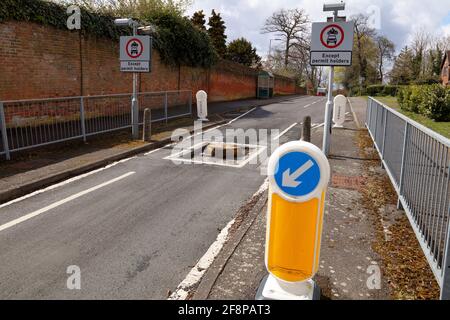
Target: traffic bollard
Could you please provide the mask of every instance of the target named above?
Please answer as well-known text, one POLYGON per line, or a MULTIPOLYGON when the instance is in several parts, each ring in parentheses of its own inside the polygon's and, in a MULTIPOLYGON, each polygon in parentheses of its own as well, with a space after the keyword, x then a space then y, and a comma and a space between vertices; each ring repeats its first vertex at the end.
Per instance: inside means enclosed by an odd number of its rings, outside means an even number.
POLYGON ((279 147, 270 157, 268 166, 269 184, 269 197, 267 219, 265 258, 266 268, 270 274, 261 285, 255 298, 259 300, 310 300, 319 298, 318 287, 312 279, 318 270, 325 199, 326 190, 330 179, 330 168, 328 160, 322 151, 313 144, 303 141, 293 141, 279 147))
POLYGON ((143 118, 143 138, 142 138, 144 142, 148 142, 151 141, 151 110, 148 108, 147 107, 144 111, 143 118))
POLYGON ((311 118, 310 116, 306 116, 303 121, 302 134, 301 140, 305 141, 306 142, 311 142, 311 118))

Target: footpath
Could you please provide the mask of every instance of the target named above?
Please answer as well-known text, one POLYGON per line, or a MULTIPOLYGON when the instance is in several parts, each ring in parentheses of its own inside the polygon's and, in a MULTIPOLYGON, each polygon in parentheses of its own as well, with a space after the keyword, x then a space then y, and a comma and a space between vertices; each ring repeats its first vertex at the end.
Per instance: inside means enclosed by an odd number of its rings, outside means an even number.
MULTIPOLYGON (((50 146, 45 148, 38 148, 19 154, 14 154, 11 161, 0 161, 0 204, 11 200, 47 186, 72 177, 107 165, 111 163, 137 154, 155 149, 171 142, 171 133, 178 128, 183 128, 192 132, 196 115, 195 107, 193 117, 187 117, 169 121, 168 125, 152 124, 152 142, 130 141, 130 131, 125 131, 89 138, 86 144, 81 141, 73 141, 50 146)), ((209 121, 202 129, 207 129, 227 122, 227 113, 245 112, 251 108, 293 99, 299 96, 278 96, 273 98, 264 100, 256 99, 241 100, 226 102, 212 103, 208 105, 209 121)))
MULTIPOLYGON (((343 129, 333 129, 331 144, 330 164, 332 169, 332 179, 327 195, 321 251, 320 267, 315 279, 321 289, 321 300, 347 299, 354 300, 423 299, 438 299, 439 290, 412 230, 403 212, 396 209, 396 195, 379 160, 364 124, 365 119, 366 101, 360 98, 352 98, 347 108, 346 122, 343 129)), ((230 235, 221 252, 215 260, 192 295, 192 299, 253 300, 261 280, 267 273, 264 261, 265 235, 267 207, 267 191, 261 195, 252 208, 241 212, 241 224, 230 235)), ((321 147, 323 128, 312 131, 312 143, 321 147)))

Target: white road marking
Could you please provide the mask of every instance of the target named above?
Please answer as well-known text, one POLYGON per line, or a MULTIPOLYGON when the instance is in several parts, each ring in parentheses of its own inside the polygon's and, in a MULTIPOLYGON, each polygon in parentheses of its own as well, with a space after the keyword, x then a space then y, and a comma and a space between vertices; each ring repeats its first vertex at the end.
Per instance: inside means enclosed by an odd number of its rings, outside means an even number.
MULTIPOLYGON (((188 296, 190 291, 194 286, 198 284, 209 267, 210 267, 214 260, 220 252, 228 238, 230 229, 234 224, 236 219, 232 219, 227 225, 219 234, 215 242, 211 245, 207 251, 198 262, 190 271, 184 280, 179 284, 177 288, 170 296, 167 300, 185 300, 188 296)), ((259 196, 268 190, 268 179, 266 179, 259 189, 252 197, 252 199, 259 196)))
MULTIPOLYGON (((257 109, 256 108, 255 106, 254 108, 243 114, 235 118, 224 124, 220 125, 217 126, 204 131, 199 132, 186 137, 183 139, 189 139, 195 136, 209 132, 220 128, 230 124, 234 122, 248 114, 253 111, 257 109)), ((175 142, 173 143, 172 143, 163 147, 156 149, 144 154, 146 156, 161 150, 167 147, 172 146, 176 144, 176 142, 175 142)))
POLYGON ((324 123, 320 123, 322 124, 319 124, 315 126, 314 126, 310 129, 316 129, 321 127, 324 126, 324 123))
POLYGON ((295 126, 299 123, 296 123, 298 122, 294 123, 286 129, 283 131, 278 135, 271 140, 276 140, 280 138, 280 137, 284 135, 295 126))
POLYGON ((133 159, 137 158, 137 156, 133 156, 135 157, 132 157, 115 162, 106 166, 75 177, 69 179, 53 185, 43 189, 38 190, 26 195, 10 201, 0 205, 0 209, 6 207, 10 205, 24 200, 47 191, 55 189, 73 182, 84 178, 96 173, 100 172, 115 166, 133 159))
POLYGON ((144 154, 144 156, 147 156, 163 149, 165 149, 174 145, 176 143, 171 143, 169 144, 164 146, 150 151, 144 154))
POLYGON ((304 109, 305 109, 317 103, 324 101, 325 99, 322 98, 322 99, 316 101, 305 106, 304 105, 304 109))
POLYGON ((230 124, 245 116, 250 113, 254 111, 255 109, 256 111, 256 107, 254 107, 254 108, 243 114, 239 116, 228 122, 228 124, 230 124))
POLYGON ((48 211, 85 195, 89 193, 97 190, 113 183, 121 180, 131 175, 135 174, 135 172, 129 172, 125 174, 114 179, 108 181, 101 184, 78 193, 56 202, 43 208, 30 213, 0 226, 0 232, 19 224, 37 216, 48 211))

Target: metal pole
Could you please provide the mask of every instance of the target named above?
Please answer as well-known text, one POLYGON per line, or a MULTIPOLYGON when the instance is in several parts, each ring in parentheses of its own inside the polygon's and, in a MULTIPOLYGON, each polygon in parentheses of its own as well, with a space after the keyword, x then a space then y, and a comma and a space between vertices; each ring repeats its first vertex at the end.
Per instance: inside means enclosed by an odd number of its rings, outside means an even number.
MULTIPOLYGON (((325 112, 324 126, 323 141, 323 145, 322 150, 327 157, 329 155, 330 147, 331 123, 332 123, 333 101, 333 94, 334 72, 334 68, 332 65, 329 72, 328 95, 325 112)), ((338 11, 334 11, 333 22, 337 22, 338 11)))
MULTIPOLYGON (((450 300, 450 220, 449 218, 447 225, 447 237, 445 243, 446 243, 445 250, 445 254, 442 266, 442 273, 443 271, 441 287, 440 299, 443 300, 450 300)), ((450 215, 450 207, 449 210, 448 214, 450 215)), ((449 172, 450 174, 450 170, 449 168, 449 172)))
MULTIPOLYGON (((131 113, 132 129, 132 133, 133 139, 137 140, 139 137, 139 118, 138 113, 139 111, 137 95, 137 74, 135 71, 133 74, 133 86, 132 107, 131 113)), ((137 26, 135 23, 133 26, 133 36, 136 36, 137 32, 137 26)))
POLYGON ((404 136, 402 153, 401 168, 400 178, 399 185, 399 199, 397 205, 397 209, 402 209, 402 205, 400 199, 401 196, 403 196, 404 184, 404 179, 405 173, 406 167, 405 169, 406 164, 407 144, 409 136, 409 127, 408 122, 405 122, 405 129, 404 136))
POLYGON ((322 150, 327 157, 329 154, 330 146, 331 124, 333 104, 333 91, 334 71, 334 67, 330 67, 329 77, 328 92, 328 99, 326 104, 325 113, 323 139, 323 145, 322 150))
POLYGON ((191 90, 189 93, 189 112, 192 117, 192 97, 193 93, 191 90))
POLYGON ((3 146, 5 153, 6 160, 10 160, 10 152, 9 147, 7 134, 7 130, 4 111, 4 106, 2 102, 0 102, 0 120, 1 132, 3 144, 3 146))
POLYGON ((82 96, 80 99, 80 116, 81 128, 81 132, 83 137, 83 141, 86 142, 86 133, 85 116, 84 103, 84 99, 82 96))
POLYGON ((165 92, 164 103, 165 119, 166 125, 168 122, 168 94, 169 93, 165 92))

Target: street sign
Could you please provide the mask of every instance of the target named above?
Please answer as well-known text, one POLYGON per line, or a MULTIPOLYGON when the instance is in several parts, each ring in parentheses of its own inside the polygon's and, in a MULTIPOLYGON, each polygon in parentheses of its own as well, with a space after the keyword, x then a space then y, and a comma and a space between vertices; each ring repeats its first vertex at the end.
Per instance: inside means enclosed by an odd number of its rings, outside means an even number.
POLYGON ((320 170, 316 161, 309 154, 302 152, 291 152, 284 155, 279 159, 278 166, 278 170, 274 177, 278 187, 286 194, 293 197, 300 196, 304 196, 314 191, 320 180, 320 170))
POLYGON ((207 94, 205 91, 201 90, 196 93, 197 107, 197 114, 199 118, 199 121, 208 121, 207 116, 207 94))
POLYGON ((354 22, 341 22, 319 23, 312 23, 311 46, 311 65, 316 66, 350 66, 352 63, 353 39, 354 22))
POLYGON ((120 50, 121 72, 150 72, 151 61, 152 41, 151 36, 121 36, 120 39, 120 50))
POLYGON ((326 188, 330 178, 330 168, 327 158, 319 148, 312 144, 304 141, 292 141, 276 149, 270 158, 268 165, 269 187, 269 195, 267 219, 265 263, 270 275, 260 292, 263 299, 277 299, 281 297, 292 299, 307 300, 313 298, 314 284, 313 277, 318 270, 326 188))
POLYGON ((334 98, 333 120, 334 124, 335 122, 335 127, 342 127, 345 121, 345 115, 346 111, 347 99, 344 95, 339 95, 334 98))

